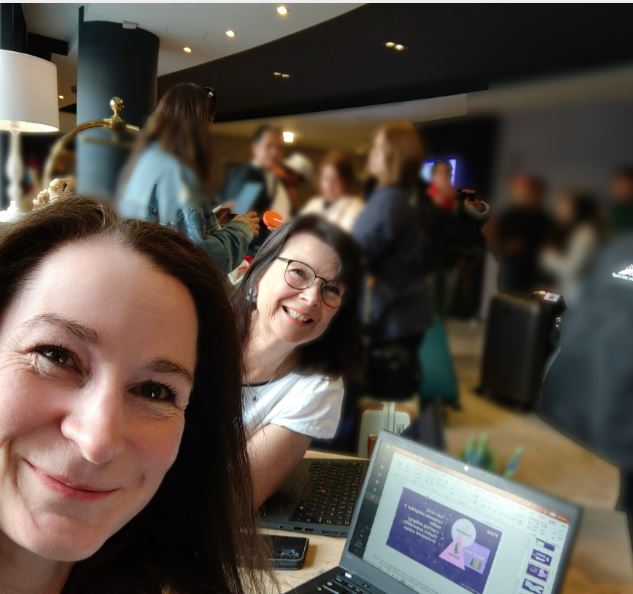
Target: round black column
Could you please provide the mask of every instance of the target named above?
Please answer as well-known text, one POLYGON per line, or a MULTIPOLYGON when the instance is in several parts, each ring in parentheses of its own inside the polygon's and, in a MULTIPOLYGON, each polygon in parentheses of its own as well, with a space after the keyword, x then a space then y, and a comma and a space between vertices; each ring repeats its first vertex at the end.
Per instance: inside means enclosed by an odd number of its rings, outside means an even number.
MULTIPOLYGON (((79 21, 77 89, 77 124, 88 121, 111 117, 112 113, 109 104, 111 97, 117 96, 123 99, 125 107, 121 115, 127 123, 142 126, 156 104, 159 39, 153 34, 138 28, 123 28, 122 24, 102 21, 84 21, 81 7, 79 21)), ((96 129, 81 133, 76 140, 78 193, 100 199, 113 199, 118 179, 128 155, 131 138, 115 139, 110 129, 96 129)))

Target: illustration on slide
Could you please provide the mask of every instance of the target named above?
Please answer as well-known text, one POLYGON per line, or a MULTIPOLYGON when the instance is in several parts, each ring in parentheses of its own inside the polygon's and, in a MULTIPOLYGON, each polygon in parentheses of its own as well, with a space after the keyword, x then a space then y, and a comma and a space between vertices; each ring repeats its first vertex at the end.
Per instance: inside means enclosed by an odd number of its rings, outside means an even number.
POLYGON ((464 570, 468 568, 483 574, 490 554, 490 550, 476 543, 477 533, 475 526, 471 521, 461 518, 452 525, 451 534, 453 540, 449 546, 441 553, 440 558, 464 570))
POLYGON ((388 546, 475 594, 483 594, 490 572, 502 535, 501 531, 456 511, 409 489, 403 488, 394 519, 386 542, 388 546))

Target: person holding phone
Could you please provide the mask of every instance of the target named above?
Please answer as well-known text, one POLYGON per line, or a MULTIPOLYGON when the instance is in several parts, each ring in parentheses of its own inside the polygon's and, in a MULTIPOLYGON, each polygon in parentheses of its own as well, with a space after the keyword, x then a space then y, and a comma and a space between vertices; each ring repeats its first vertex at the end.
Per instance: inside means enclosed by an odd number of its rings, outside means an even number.
POLYGON ((259 217, 253 212, 238 216, 222 227, 211 209, 209 186, 211 147, 211 129, 215 107, 215 92, 191 83, 182 83, 172 87, 165 94, 139 134, 130 160, 123 174, 117 202, 119 213, 124 217, 158 222, 179 230, 196 244, 201 245, 227 275, 236 268, 247 254, 250 243, 259 233, 259 217))

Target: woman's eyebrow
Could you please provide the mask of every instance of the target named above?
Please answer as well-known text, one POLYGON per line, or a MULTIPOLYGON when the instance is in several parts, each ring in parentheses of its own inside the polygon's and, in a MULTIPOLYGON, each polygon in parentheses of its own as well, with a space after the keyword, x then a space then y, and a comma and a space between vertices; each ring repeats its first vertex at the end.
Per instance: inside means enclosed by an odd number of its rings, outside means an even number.
POLYGON ((174 373, 182 375, 193 384, 193 373, 184 366, 178 363, 162 358, 155 358, 147 366, 147 368, 158 373, 174 373))
POLYGON ((82 325, 72 320, 53 314, 40 314, 27 321, 24 325, 31 326, 40 322, 44 322, 58 327, 71 333, 82 341, 97 345, 99 344, 99 336, 95 330, 82 325))

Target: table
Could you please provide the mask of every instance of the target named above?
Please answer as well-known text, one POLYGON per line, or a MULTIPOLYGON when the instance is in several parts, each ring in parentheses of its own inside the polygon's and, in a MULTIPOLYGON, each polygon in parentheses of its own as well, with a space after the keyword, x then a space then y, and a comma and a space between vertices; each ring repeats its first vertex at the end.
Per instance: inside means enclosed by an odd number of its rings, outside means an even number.
MULTIPOLYGON (((633 558, 624 513, 601 509, 585 509, 576 544, 561 594, 633 594, 633 558)), ((275 572, 280 584, 282 592, 286 592, 333 567, 338 565, 346 539, 315 535, 309 535, 310 544, 305 564, 302 570, 279 570, 275 572)), ((329 457, 348 458, 344 456, 309 451, 305 457, 329 457)), ((271 534, 290 534, 286 532, 273 530, 265 530, 271 534)))

